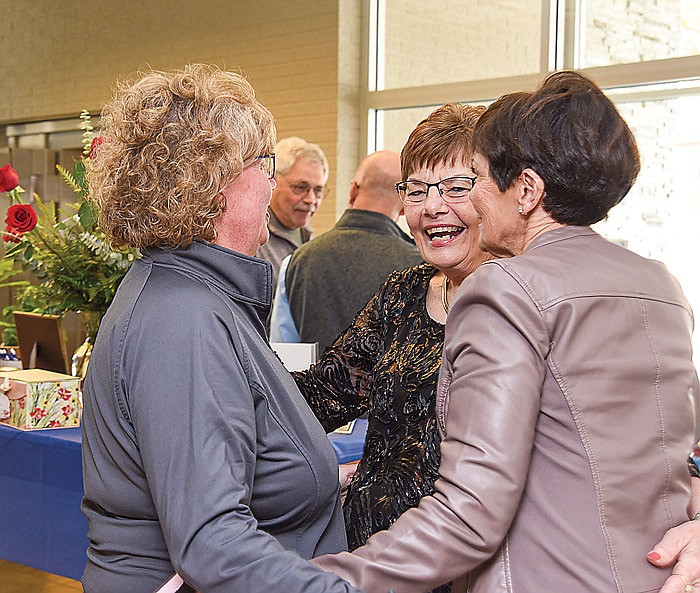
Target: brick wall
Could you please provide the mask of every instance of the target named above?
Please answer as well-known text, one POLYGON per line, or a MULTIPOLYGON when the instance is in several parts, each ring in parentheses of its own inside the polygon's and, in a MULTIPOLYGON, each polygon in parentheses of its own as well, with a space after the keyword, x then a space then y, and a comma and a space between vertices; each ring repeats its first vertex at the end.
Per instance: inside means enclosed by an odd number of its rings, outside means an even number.
POLYGON ((586 30, 584 42, 585 50, 585 62, 587 67, 613 64, 628 63, 691 55, 700 53, 700 11, 696 0, 586 0, 585 16, 586 30))
MULTIPOLYGON (((646 256, 667 260, 668 252, 673 243, 669 230, 679 210, 670 205, 690 207, 690 204, 677 203, 678 196, 682 195, 684 180, 673 173, 676 158, 674 154, 678 141, 678 131, 683 125, 676 108, 676 99, 627 102, 621 97, 617 107, 634 132, 638 145, 642 167, 637 182, 623 202, 612 210, 608 218, 596 228, 611 238, 621 238, 632 249, 646 256)), ((693 45, 700 37, 696 35, 687 35, 688 31, 700 30, 698 16, 679 0, 634 0, 589 0, 584 18, 586 24, 583 40, 583 59, 586 66, 603 66, 612 64, 629 63, 687 55, 697 50, 693 45)))
POLYGON ((351 32, 361 30, 358 0, 207 0, 174 3, 162 0, 134 0, 55 3, 49 0, 4 0, 0 52, 3 57, 0 84, 0 124, 77 117, 83 107, 96 114, 110 96, 114 81, 146 68, 167 69, 178 68, 189 62, 206 62, 243 73, 251 81, 261 102, 275 114, 279 138, 295 134, 320 144, 328 156, 331 167, 330 183, 333 190, 313 220, 318 232, 331 227, 336 218, 335 198, 346 199, 348 176, 344 170, 341 189, 336 188, 338 129, 343 129, 342 150, 352 169, 357 159, 357 110, 348 109, 348 88, 357 81, 352 79, 352 70, 359 72, 359 37, 353 38, 351 32), (343 76, 339 82, 339 10, 343 12, 345 54, 349 56, 354 42, 358 64, 342 63, 343 76))

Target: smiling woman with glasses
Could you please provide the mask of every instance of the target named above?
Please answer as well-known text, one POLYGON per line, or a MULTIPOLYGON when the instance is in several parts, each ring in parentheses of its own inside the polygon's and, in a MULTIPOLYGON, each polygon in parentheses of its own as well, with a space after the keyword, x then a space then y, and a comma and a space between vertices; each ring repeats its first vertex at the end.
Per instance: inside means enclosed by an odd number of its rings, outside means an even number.
MULTIPOLYGON (((406 220, 425 263, 392 274, 356 317, 350 327, 326 350, 317 364, 307 371, 293 374, 303 394, 328 432, 368 411, 368 429, 364 453, 347 492, 344 507, 349 548, 362 546, 371 535, 390 526, 402 513, 417 505, 420 497, 433 492, 440 458, 439 447, 440 438, 436 421, 435 398, 447 314, 452 299, 461 282, 490 257, 478 248, 478 220, 468 198, 475 179, 469 177, 471 154, 469 147, 472 129, 485 108, 448 104, 438 109, 416 127, 401 153, 401 175, 406 179, 395 186, 405 206, 406 220)), ((435 592, 446 593, 450 585, 442 585, 435 592)))

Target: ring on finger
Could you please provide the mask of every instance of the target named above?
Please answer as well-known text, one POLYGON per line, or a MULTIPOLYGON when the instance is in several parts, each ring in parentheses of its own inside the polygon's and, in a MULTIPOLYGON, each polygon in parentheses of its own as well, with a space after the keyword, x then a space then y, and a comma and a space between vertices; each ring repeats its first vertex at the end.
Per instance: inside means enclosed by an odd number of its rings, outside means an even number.
POLYGON ((684 589, 684 593, 692 593, 694 587, 693 585, 685 575, 678 573, 672 573, 671 577, 672 576, 678 576, 684 581, 685 585, 684 589))

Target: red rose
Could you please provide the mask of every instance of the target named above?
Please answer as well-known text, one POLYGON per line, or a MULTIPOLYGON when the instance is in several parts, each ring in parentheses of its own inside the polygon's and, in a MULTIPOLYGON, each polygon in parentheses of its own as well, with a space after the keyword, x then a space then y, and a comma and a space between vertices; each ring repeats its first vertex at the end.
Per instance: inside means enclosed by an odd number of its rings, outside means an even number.
POLYGON ((17 172, 12 166, 8 164, 0 169, 0 192, 6 192, 11 191, 19 185, 19 177, 17 172))
POLYGON ((20 235, 16 234, 15 230, 7 225, 5 231, 3 234, 3 239, 5 242, 20 243, 20 235))
POLYGON ((97 136, 93 137, 88 154, 88 158, 90 159, 94 158, 96 152, 100 145, 106 141, 106 136, 97 136))
POLYGON ((28 204, 13 204, 8 209, 5 221, 7 226, 8 231, 17 233, 21 235, 34 229, 37 223, 37 215, 32 206, 28 204))

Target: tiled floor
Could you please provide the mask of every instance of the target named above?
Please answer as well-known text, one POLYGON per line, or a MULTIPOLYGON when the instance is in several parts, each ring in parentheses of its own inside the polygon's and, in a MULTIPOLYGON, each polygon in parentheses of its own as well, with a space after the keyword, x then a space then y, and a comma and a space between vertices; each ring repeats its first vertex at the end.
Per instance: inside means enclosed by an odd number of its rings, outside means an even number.
POLYGON ((82 593, 82 587, 79 582, 55 575, 46 573, 21 565, 12 563, 4 560, 0 560, 0 592, 5 593, 82 593))

